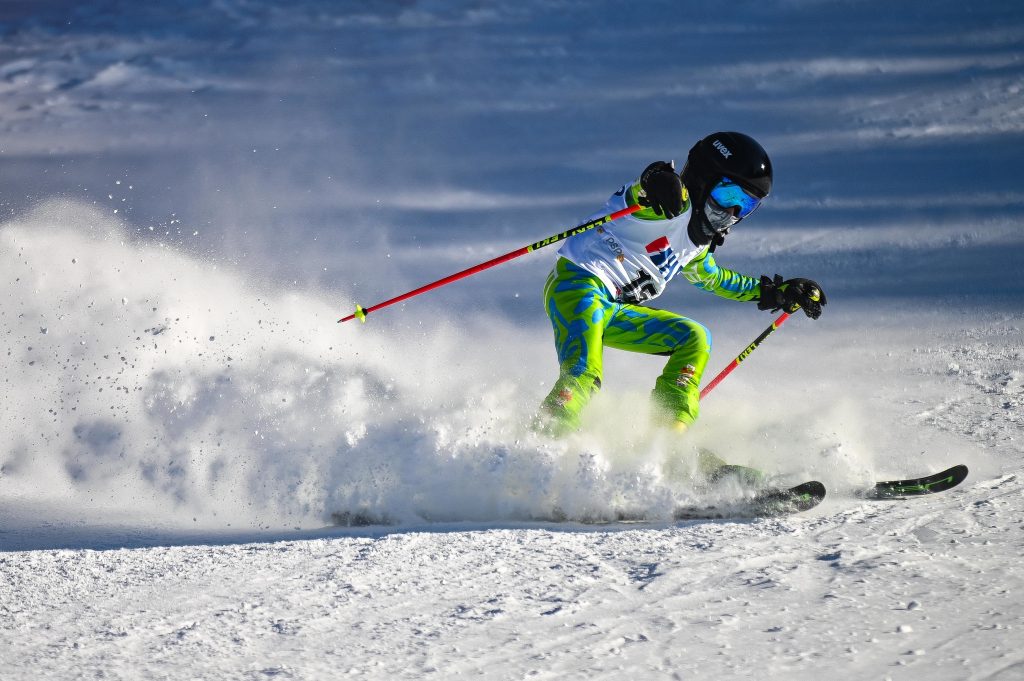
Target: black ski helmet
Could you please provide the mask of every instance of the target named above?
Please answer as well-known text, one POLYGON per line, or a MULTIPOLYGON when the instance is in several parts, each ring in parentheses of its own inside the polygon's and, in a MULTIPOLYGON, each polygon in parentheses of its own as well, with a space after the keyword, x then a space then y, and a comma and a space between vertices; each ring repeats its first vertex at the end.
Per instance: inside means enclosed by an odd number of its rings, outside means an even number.
POLYGON ((764 148, 750 136, 737 132, 716 132, 701 139, 690 149, 686 163, 680 173, 681 180, 689 193, 695 208, 703 209, 709 192, 724 176, 730 179, 761 200, 769 194, 772 186, 772 165, 764 148))

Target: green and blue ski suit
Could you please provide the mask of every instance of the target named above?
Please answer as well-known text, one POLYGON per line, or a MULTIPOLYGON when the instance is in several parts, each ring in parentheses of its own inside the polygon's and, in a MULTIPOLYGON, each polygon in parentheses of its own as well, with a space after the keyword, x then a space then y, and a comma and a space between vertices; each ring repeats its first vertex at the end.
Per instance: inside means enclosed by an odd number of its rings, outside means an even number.
MULTIPOLYGON (((669 220, 647 208, 568 239, 559 250, 559 258, 544 287, 544 305, 553 326, 560 371, 557 382, 544 401, 542 410, 548 417, 548 428, 558 434, 578 428, 581 411, 601 385, 603 347, 670 357, 655 385, 653 399, 665 421, 689 425, 698 417, 700 380, 711 352, 711 333, 702 324, 678 314, 641 305, 661 294, 668 282, 680 273, 694 286, 722 297, 740 301, 758 301, 760 294, 759 280, 723 268, 717 265, 708 245, 694 246, 686 230, 692 207, 684 187, 684 213, 669 220)), ((643 192, 638 181, 622 187, 592 219, 636 204, 643 192)))

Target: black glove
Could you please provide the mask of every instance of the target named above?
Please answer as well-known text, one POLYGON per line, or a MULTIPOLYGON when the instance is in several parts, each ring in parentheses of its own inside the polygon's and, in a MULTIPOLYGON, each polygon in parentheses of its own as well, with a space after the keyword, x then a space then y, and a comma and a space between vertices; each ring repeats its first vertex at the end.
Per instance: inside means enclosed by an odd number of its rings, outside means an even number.
POLYGON ((820 286, 812 280, 801 278, 796 278, 783 281, 782 277, 776 273, 774 280, 766 276, 761 277, 760 286, 761 294, 758 303, 758 309, 776 311, 782 309, 789 313, 793 313, 802 308, 809 318, 818 319, 822 312, 822 306, 827 304, 827 299, 820 286))
POLYGON ((669 219, 677 217, 683 211, 682 192, 682 186, 680 178, 676 173, 672 163, 661 161, 656 161, 648 166, 640 176, 640 184, 646 195, 641 197, 637 200, 642 205, 651 207, 657 215, 663 215, 669 219))

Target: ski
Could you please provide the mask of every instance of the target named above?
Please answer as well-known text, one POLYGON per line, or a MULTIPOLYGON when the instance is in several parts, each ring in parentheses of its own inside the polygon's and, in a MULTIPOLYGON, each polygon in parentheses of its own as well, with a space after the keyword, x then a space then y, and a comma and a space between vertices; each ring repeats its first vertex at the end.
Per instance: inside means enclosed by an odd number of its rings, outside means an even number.
MULTIPOLYGON (((734 520, 778 517, 806 511, 820 504, 826 496, 826 490, 823 484, 817 481, 810 481, 788 488, 770 488, 759 491, 751 498, 730 500, 715 505, 678 507, 671 517, 676 521, 725 519, 734 520)), ((525 521, 556 523, 573 522, 586 525, 601 525, 621 523, 638 523, 643 524, 657 522, 641 512, 620 511, 610 516, 599 514, 592 517, 570 517, 557 508, 549 515, 537 516, 520 519, 525 521)), ((395 525, 396 521, 385 514, 376 514, 363 510, 331 513, 332 525, 342 527, 362 527, 395 525)))
POLYGON ((926 495, 948 490, 958 485, 965 480, 968 474, 968 466, 960 464, 940 472, 918 478, 903 480, 878 482, 872 487, 860 492, 858 496, 868 499, 889 499, 926 495))
POLYGON ((807 511, 821 503, 825 497, 826 490, 823 484, 817 481, 809 481, 790 488, 774 488, 763 490, 751 499, 739 500, 718 506, 696 507, 679 507, 674 514, 674 520, 737 519, 777 517, 807 511))

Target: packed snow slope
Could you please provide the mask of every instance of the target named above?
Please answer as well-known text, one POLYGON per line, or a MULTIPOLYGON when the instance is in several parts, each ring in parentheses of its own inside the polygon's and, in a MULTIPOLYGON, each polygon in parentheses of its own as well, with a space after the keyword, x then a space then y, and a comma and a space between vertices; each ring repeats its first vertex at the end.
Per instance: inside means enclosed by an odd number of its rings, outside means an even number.
MULTIPOLYGON (((0 377, 0 678, 332 678, 346 671, 358 677, 628 678, 766 677, 818 678, 824 666, 851 678, 1014 679, 1024 671, 1021 589, 1024 374, 1024 194, 1016 177, 1024 134, 1024 14, 1015 3, 902 2, 897 22, 884 2, 651 2, 627 12, 614 2, 399 2, 357 7, 321 1, 52 2, 0 5, 0 377), (553 442, 526 427, 558 371, 539 291, 555 255, 543 251, 371 316, 366 325, 334 323, 360 303, 366 306, 570 227, 654 159, 683 161, 692 141, 715 129, 740 129, 762 140, 775 162, 775 192, 715 255, 741 273, 814 277, 830 299, 820 321, 795 316, 704 401, 701 421, 683 440, 649 426, 646 399, 663 359, 608 352, 604 385, 578 435, 553 442), (676 505, 722 501, 693 485, 691 462, 701 447, 764 470, 780 484, 819 478, 831 493, 811 514, 774 521, 669 523, 676 505), (957 463, 973 470, 962 489, 924 500, 863 504, 852 492, 875 479, 923 474, 957 463), (589 525, 624 512, 649 517, 648 525, 589 525), (362 529, 328 527, 333 514, 385 523, 362 529)), ((772 317, 678 284, 656 303, 703 321, 715 335, 711 373, 742 351, 772 317)))

